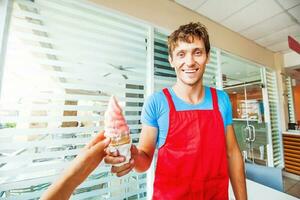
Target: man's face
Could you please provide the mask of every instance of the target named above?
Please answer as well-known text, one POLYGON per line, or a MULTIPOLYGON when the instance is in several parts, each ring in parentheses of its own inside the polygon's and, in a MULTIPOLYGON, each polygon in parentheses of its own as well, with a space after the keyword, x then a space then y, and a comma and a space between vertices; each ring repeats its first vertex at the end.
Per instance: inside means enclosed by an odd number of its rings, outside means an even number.
POLYGON ((193 86, 197 84, 202 81, 202 78, 205 70, 205 66, 209 61, 209 56, 206 52, 205 47, 203 40, 195 37, 193 42, 189 43, 181 41, 178 42, 178 46, 173 50, 172 54, 173 58, 169 57, 169 61, 171 65, 175 70, 177 77, 177 83, 186 85, 193 86))

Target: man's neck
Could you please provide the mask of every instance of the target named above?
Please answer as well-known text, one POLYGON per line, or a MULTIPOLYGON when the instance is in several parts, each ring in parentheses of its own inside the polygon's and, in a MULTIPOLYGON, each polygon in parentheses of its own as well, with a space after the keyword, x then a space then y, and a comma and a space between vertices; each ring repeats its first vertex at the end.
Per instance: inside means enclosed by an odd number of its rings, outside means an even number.
POLYGON ((173 88, 173 90, 177 96, 186 102, 190 104, 197 104, 201 102, 204 96, 204 88, 202 82, 202 81, 197 84, 192 86, 184 84, 181 84, 177 82, 172 88, 173 88))

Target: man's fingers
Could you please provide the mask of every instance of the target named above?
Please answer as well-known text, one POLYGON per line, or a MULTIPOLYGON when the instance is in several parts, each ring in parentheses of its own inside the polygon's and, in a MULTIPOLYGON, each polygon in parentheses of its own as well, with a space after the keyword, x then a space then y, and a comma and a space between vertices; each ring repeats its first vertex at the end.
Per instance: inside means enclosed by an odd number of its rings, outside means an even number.
POLYGON ((106 150, 105 150, 107 155, 111 156, 116 157, 120 155, 118 150, 117 150, 113 152, 112 153, 108 147, 106 150))
POLYGON ((127 163, 121 166, 112 166, 111 171, 113 173, 119 173, 123 171, 129 169, 127 168, 131 168, 131 164, 129 163, 127 163))
POLYGON ((128 168, 130 169, 127 169, 123 171, 116 173, 116 176, 120 177, 125 175, 129 173, 132 169, 133 168, 128 168))
POLYGON ((118 164, 125 161, 125 157, 123 156, 117 156, 119 157, 111 156, 107 155, 104 159, 105 163, 110 164, 118 164))
POLYGON ((131 150, 132 155, 133 154, 136 154, 138 151, 137 147, 134 145, 132 145, 130 150, 131 150))
POLYGON ((127 174, 133 169, 134 165, 134 160, 131 160, 130 163, 126 164, 126 167, 128 167, 122 170, 120 170, 115 174, 119 177, 123 176, 127 174))

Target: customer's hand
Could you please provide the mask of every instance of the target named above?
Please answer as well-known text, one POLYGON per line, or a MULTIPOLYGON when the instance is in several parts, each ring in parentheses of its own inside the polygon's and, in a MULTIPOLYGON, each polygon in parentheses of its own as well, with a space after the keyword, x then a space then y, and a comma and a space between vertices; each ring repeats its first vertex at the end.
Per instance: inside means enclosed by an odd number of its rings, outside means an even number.
POLYGON ((109 138, 105 139, 104 135, 104 131, 101 131, 93 140, 89 142, 71 163, 69 167, 65 170, 61 177, 54 183, 52 184, 44 194, 41 199, 44 200, 64 200, 69 199, 72 193, 78 185, 82 183, 95 168, 99 165, 103 158, 106 154, 104 150, 108 145, 110 141, 109 138))
MULTIPOLYGON (((131 158, 129 162, 121 166, 112 166, 111 168, 111 172, 116 174, 116 176, 120 177, 125 175, 127 174, 134 168, 135 164, 135 158, 138 154, 138 150, 135 145, 132 145, 130 151, 131 149, 131 158)), ((118 151, 111 153, 107 148, 106 153, 107 154, 104 159, 105 163, 115 165, 113 164, 118 164, 123 162, 125 161, 125 157, 120 155, 118 151)))

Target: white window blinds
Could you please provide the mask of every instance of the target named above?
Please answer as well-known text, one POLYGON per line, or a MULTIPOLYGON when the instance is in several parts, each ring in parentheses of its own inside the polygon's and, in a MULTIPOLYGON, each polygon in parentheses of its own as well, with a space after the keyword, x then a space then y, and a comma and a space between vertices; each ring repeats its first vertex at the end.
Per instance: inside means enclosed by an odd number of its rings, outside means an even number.
POLYGON ((154 90, 157 91, 161 90, 166 87, 171 87, 176 81, 176 75, 174 70, 170 65, 168 59, 168 58, 167 35, 155 29, 154 32, 154 90))
MULTIPOLYGON (((99 7, 84 0, 14 0, 11 21, 9 31, 8 45, 6 50, 0 109, 0 199, 37 199, 50 184, 78 153, 83 146, 103 128, 103 115, 110 95, 115 95, 120 101, 130 128, 133 142, 137 143, 141 128, 140 115, 144 100, 146 76, 148 27, 125 16, 118 15, 99 7)), ((137 174, 133 172, 123 178, 118 178, 110 174, 110 167, 102 164, 89 177, 73 194, 72 199, 146 199, 146 174, 137 174)))
MULTIPOLYGON (((176 81, 176 75, 174 69, 170 65, 168 61, 167 35, 158 30, 155 30, 154 35, 154 76, 154 88, 156 92, 166 87, 171 87, 176 81)), ((214 48, 211 48, 210 55, 210 62, 206 66, 205 72, 203 76, 203 81, 204 85, 221 89, 222 85, 221 78, 220 65, 218 64, 218 60, 220 57, 218 54, 218 50, 214 48)))
POLYGON ((286 77, 285 80, 286 89, 288 104, 288 111, 289 123, 296 123, 295 114, 294 101, 292 87, 292 81, 290 77, 286 77))
POLYGON ((272 70, 267 68, 264 68, 265 77, 266 79, 265 84, 266 82, 268 100, 270 116, 270 125, 272 142, 273 158, 273 165, 276 167, 281 167, 283 164, 282 149, 282 145, 281 130, 280 123, 279 98, 278 93, 277 80, 275 71, 272 70))

